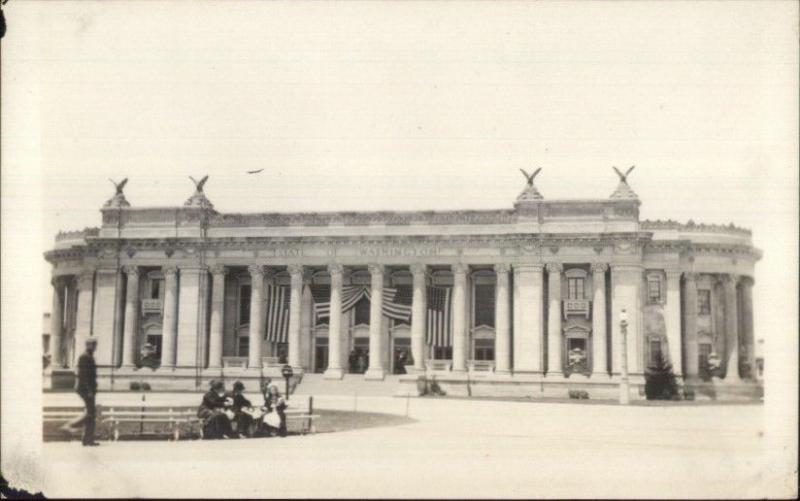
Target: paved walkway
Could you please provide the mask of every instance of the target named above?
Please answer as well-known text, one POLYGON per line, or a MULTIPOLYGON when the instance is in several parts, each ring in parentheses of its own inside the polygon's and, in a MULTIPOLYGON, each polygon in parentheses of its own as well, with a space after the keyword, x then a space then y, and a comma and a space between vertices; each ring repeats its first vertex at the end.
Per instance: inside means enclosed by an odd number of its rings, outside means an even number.
MULTIPOLYGON (((49 496, 270 497, 629 497, 742 497, 759 495, 758 485, 763 481, 765 444, 761 434, 763 406, 646 407, 437 399, 410 399, 383 397, 315 396, 315 405, 324 408, 408 414, 419 421, 404 425, 280 439, 174 443, 150 441, 107 443, 95 448, 83 448, 77 443, 45 443, 43 454, 49 475, 44 493, 49 496)), ((147 399, 195 401, 198 395, 149 394, 147 399)), ((100 403, 137 397, 130 394, 101 394, 100 403)), ((48 394, 45 404, 71 400, 70 394, 48 394)))

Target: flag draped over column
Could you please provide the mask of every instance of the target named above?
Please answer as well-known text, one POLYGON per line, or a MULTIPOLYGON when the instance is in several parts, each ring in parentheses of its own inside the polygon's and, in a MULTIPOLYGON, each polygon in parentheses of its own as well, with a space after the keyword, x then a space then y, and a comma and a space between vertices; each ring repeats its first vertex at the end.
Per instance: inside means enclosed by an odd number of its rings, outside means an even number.
MULTIPOLYGON (((395 319, 409 321, 411 316, 411 292, 409 287, 398 287, 396 288, 383 288, 382 294, 383 302, 382 312, 384 316, 395 319)), ((342 312, 350 311, 364 296, 371 301, 371 291, 369 286, 343 286, 342 291, 342 312)), ((314 310, 318 319, 330 317, 330 286, 312 286, 311 289, 314 300, 314 310)))
POLYGON ((451 336, 452 326, 451 317, 452 293, 452 288, 427 286, 427 334, 426 341, 428 345, 432 345, 438 347, 446 347, 451 346, 452 342, 451 336))
POLYGON ((288 342, 289 317, 290 294, 289 287, 283 286, 268 285, 266 299, 267 307, 266 324, 267 322, 266 339, 270 341, 282 343, 288 342))

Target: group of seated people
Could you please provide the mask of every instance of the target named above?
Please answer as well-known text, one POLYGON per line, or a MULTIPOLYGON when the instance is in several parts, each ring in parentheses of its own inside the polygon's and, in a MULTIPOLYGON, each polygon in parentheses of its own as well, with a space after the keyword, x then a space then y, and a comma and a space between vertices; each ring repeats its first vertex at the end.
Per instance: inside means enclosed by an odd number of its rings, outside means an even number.
POLYGON ((285 410, 287 406, 276 385, 267 380, 260 388, 265 402, 261 407, 255 407, 244 395, 244 383, 236 381, 231 392, 226 392, 223 381, 213 380, 210 384, 210 389, 204 396, 197 414, 203 421, 203 435, 205 439, 220 439, 279 436, 284 438, 287 434, 285 410))

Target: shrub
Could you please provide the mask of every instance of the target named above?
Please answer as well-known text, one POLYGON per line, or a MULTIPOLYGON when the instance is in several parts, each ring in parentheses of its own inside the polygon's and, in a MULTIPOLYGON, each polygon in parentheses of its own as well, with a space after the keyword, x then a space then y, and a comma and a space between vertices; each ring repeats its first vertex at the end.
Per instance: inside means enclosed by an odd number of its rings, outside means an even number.
POLYGON ((672 400, 679 395, 679 391, 678 384, 671 365, 659 351, 655 355, 654 363, 649 367, 646 373, 645 393, 647 400, 672 400))
POLYGON ((569 390, 568 393, 570 399, 589 399, 589 395, 587 391, 583 390, 569 390))
POLYGON ((131 382, 129 386, 131 391, 139 391, 141 388, 140 383, 135 381, 133 382, 131 382))

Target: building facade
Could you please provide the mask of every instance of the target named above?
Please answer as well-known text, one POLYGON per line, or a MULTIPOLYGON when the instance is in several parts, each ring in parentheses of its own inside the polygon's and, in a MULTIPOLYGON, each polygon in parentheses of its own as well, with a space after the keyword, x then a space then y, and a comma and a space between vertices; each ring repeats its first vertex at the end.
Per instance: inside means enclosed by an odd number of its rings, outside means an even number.
POLYGON ((745 387, 756 384, 752 297, 754 266, 762 254, 752 246, 751 232, 737 227, 639 219, 640 201, 623 176, 609 199, 547 200, 539 193, 531 179, 510 210, 290 213, 218 213, 203 192, 204 179, 182 207, 132 208, 120 188, 102 209, 101 227, 57 234, 55 248, 44 255, 52 267, 53 301, 49 341, 53 370, 73 367, 85 338, 96 336, 102 388, 127 389, 131 381, 148 380, 153 388, 201 388, 210 379, 255 379, 278 376, 281 365, 290 364, 296 374, 321 373, 327 378, 340 378, 349 371, 375 381, 398 373, 402 392, 414 392, 421 378, 434 378, 455 393, 465 388, 471 394, 563 394, 565 388, 586 388, 596 395, 618 392, 622 357, 626 355, 633 396, 641 394, 645 371, 661 353, 685 384, 745 387), (620 317, 627 314, 626 346, 622 344, 620 317))

